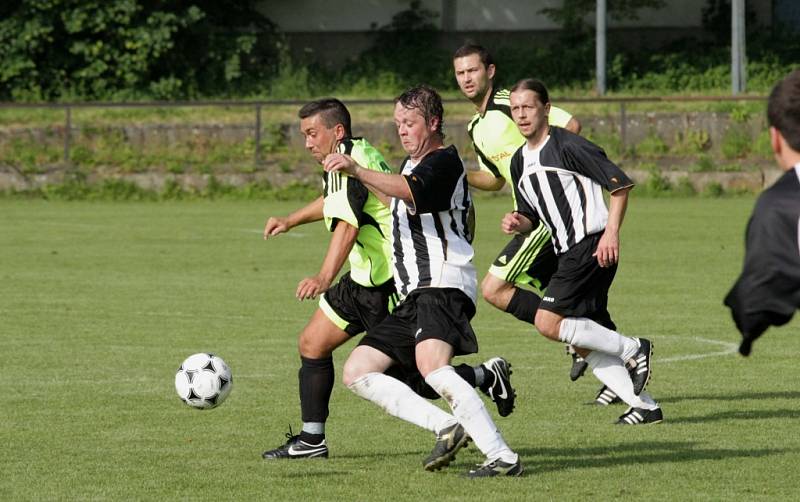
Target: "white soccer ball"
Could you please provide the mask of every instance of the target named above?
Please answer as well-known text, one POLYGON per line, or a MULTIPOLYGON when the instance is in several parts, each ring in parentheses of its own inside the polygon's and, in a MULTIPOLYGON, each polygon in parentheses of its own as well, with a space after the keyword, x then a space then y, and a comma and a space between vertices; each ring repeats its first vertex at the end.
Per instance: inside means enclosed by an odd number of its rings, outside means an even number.
POLYGON ((209 353, 198 353, 190 356, 182 363, 175 376, 175 388, 181 400, 189 406, 200 409, 208 409, 216 407, 224 401, 230 393, 232 388, 232 373, 227 364, 219 357, 209 353))

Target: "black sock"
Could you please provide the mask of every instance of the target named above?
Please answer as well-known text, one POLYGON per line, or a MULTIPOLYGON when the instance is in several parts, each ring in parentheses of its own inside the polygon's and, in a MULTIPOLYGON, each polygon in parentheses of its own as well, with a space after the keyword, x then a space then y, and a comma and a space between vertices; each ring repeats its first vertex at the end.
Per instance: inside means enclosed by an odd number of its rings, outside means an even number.
POLYGON ((301 430, 300 436, 300 440, 308 444, 313 445, 318 445, 325 440, 325 434, 312 434, 301 430))
POLYGON ((335 379, 333 360, 331 356, 321 359, 309 359, 301 356, 301 367, 299 371, 299 383, 301 407, 301 414, 303 422, 325 422, 329 414, 328 406, 335 379))
POLYGON ((535 315, 541 301, 540 297, 534 293, 528 290, 520 288, 515 288, 515 292, 507 306, 506 311, 518 319, 527 323, 534 324, 535 315))
POLYGON ((476 378, 474 368, 467 364, 461 364, 454 367, 455 372, 463 379, 472 387, 476 387, 476 378))

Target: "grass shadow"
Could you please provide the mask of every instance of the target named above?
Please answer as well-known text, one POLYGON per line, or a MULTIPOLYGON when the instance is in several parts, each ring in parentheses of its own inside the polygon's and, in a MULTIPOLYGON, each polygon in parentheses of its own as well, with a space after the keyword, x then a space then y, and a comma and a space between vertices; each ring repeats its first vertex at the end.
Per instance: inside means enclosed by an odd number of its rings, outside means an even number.
POLYGON ((619 466, 670 463, 681 463, 695 461, 764 457, 786 453, 793 450, 787 449, 734 449, 698 448, 696 442, 636 442, 620 444, 611 449, 607 446, 600 447, 548 448, 526 448, 518 449, 527 472, 532 473, 550 472, 574 469, 578 470, 583 469, 611 468, 619 466))
POLYGON ((674 424, 683 424, 712 422, 724 420, 743 420, 780 419, 785 419, 789 418, 793 419, 800 418, 800 410, 794 409, 777 409, 773 410, 735 410, 711 413, 704 416, 670 418, 669 423, 674 424))
POLYGON ((672 403, 686 401, 730 401, 753 400, 786 399, 800 399, 800 391, 778 391, 774 392, 745 392, 730 394, 710 394, 667 397, 659 400, 660 403, 672 403))

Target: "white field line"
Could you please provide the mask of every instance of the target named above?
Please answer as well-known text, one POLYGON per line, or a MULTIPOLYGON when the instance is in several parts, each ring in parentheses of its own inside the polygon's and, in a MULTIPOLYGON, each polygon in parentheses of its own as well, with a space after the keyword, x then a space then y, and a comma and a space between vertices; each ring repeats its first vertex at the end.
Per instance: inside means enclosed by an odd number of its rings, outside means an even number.
MULTIPOLYGON (((712 352, 695 353, 665 358, 655 358, 659 364, 696 360, 712 357, 722 357, 738 353, 738 344, 734 343, 700 337, 675 336, 671 336, 670 339, 680 339, 689 340, 703 344, 715 345, 722 348, 723 350, 712 352)), ((534 335, 535 331, 532 327, 527 329, 511 328, 496 325, 492 326, 488 326, 475 327, 475 331, 479 333, 483 331, 508 331, 512 330, 519 331, 526 331, 534 335)))
POLYGON ((698 337, 680 337, 725 348, 721 351, 698 354, 692 354, 661 359, 657 359, 658 363, 667 363, 701 359, 711 357, 721 357, 737 353, 738 349, 738 344, 734 343, 698 337))
MULTIPOLYGON (((279 234, 280 237, 284 235, 289 237, 298 238, 302 238, 306 237, 306 234, 302 232, 291 231, 289 232, 284 232, 283 234, 279 234)), ((256 229, 244 229, 240 228, 239 231, 246 233, 254 233, 258 234, 263 235, 264 230, 262 229, 254 230, 256 229)), ((271 236, 274 238, 279 236, 271 236)))

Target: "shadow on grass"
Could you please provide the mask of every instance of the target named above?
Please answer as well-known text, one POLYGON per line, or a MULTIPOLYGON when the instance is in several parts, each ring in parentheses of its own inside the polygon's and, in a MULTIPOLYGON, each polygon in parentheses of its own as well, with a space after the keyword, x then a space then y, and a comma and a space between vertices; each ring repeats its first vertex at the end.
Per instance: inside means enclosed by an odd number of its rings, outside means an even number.
POLYGON ((734 458, 751 458, 764 457, 786 453, 795 450, 787 449, 717 449, 704 447, 698 448, 696 442, 635 442, 620 444, 611 449, 607 446, 600 447, 546 448, 523 448, 517 450, 528 474, 558 471, 572 469, 582 469, 605 468, 629 465, 639 465, 711 460, 722 460, 734 458))
POLYGON ((306 478, 310 477, 317 478, 327 476, 343 476, 352 475, 354 471, 350 470, 324 471, 313 470, 313 472, 306 470, 300 470, 302 471, 286 473, 278 475, 278 477, 291 479, 292 478, 306 478))
POLYGON ((668 423, 675 424, 680 424, 703 423, 724 420, 750 420, 771 419, 775 418, 782 419, 793 419, 800 418, 800 410, 796 409, 777 409, 773 410, 735 410, 712 413, 704 416, 670 418, 668 423))
POLYGON ((778 391, 776 392, 746 392, 730 394, 710 394, 700 395, 678 396, 667 397, 659 400, 660 403, 672 403, 686 401, 730 401, 753 400, 784 399, 796 399, 800 398, 800 391, 778 391))
MULTIPOLYGON (((424 448, 428 446, 427 444, 422 444, 419 449, 409 451, 385 452, 387 451, 369 453, 347 454, 336 454, 335 458, 339 459, 384 459, 388 456, 395 457, 419 457, 420 462, 427 454, 424 448)), ((332 453, 331 458, 334 458, 332 453)))

